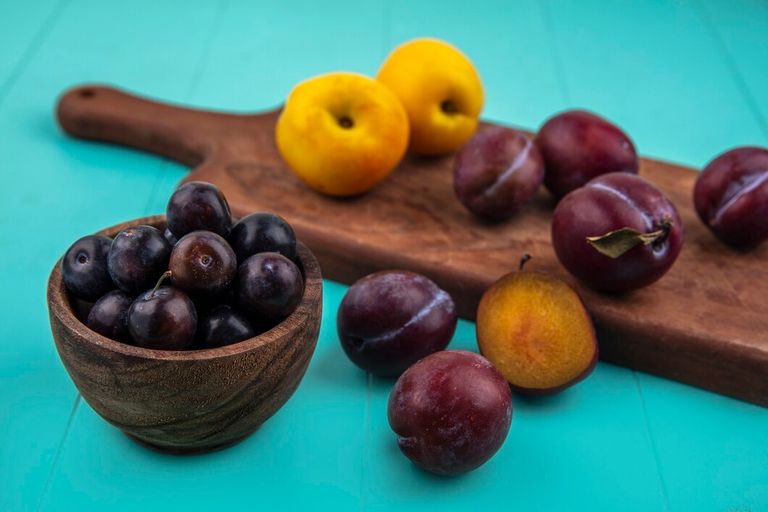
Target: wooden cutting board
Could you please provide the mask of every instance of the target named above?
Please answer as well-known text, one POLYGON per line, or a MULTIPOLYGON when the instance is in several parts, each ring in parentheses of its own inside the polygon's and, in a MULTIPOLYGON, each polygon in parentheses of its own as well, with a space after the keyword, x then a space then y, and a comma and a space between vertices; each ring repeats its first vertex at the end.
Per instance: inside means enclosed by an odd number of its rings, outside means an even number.
POLYGON ((163 155, 195 168, 185 180, 206 180, 221 187, 237 216, 264 209, 284 216, 319 259, 325 277, 348 284, 375 270, 398 268, 424 273, 453 295, 462 316, 471 320, 483 291, 501 275, 516 269, 521 255, 528 253, 534 257, 525 268, 553 273, 575 286, 593 316, 600 341, 601 359, 768 406, 768 243, 751 252, 741 253, 720 244, 699 221, 692 207, 692 189, 696 174, 695 170, 644 158, 639 173, 660 187, 677 206, 684 222, 685 244, 676 264, 658 283, 625 295, 604 295, 579 285, 557 262, 550 241, 550 223, 554 202, 543 189, 529 208, 504 224, 488 225, 471 216, 455 198, 452 187, 452 157, 425 159, 408 157, 389 179, 364 196, 350 199, 335 199, 319 195, 301 183, 285 165, 278 153, 273 136, 278 110, 249 116, 207 112, 165 105, 102 86, 88 85, 69 90, 60 99, 56 112, 62 128, 72 136, 121 144, 163 155))

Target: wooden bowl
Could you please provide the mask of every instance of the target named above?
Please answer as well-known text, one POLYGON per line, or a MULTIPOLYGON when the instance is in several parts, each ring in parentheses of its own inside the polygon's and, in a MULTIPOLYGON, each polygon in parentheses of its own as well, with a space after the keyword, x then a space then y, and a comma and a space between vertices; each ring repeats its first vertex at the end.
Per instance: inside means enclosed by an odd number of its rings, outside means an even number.
MULTIPOLYGON (((320 326, 322 302, 322 280, 319 266, 314 256, 303 244, 298 243, 298 252, 305 279, 305 288, 301 303, 287 319, 267 332, 242 342, 220 348, 190 351, 169 351, 146 349, 114 341, 89 329, 75 314, 76 303, 70 300, 63 283, 59 262, 54 266, 49 279, 47 295, 52 333, 60 358, 79 391, 91 407, 106 420, 137 440, 164 451, 183 453, 208 451, 234 444, 252 433, 290 398, 304 375, 315 348, 320 326)), ((165 230, 164 215, 138 219, 103 230, 99 233, 112 237, 127 227, 146 224, 165 230)))

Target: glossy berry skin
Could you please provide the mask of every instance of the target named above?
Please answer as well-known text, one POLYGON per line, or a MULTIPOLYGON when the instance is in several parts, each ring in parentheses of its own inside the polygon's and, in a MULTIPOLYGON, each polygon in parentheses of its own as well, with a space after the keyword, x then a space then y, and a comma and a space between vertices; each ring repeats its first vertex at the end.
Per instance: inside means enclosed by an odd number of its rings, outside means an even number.
POLYGON ((296 261, 297 254, 295 233, 289 224, 281 217, 271 213, 263 212, 258 212, 247 216, 238 221, 233 227, 228 238, 229 242, 236 254, 238 262, 242 262, 249 257, 260 252, 277 252, 291 260, 296 261))
POLYGON ((164 236, 171 246, 176 246, 174 245, 178 242, 178 238, 169 230, 171 229, 166 228, 163 233, 164 236))
POLYGON ((722 242, 736 247, 749 248, 757 245, 768 238, 768 149, 757 147, 740 147, 728 151, 718 156, 709 163, 698 176, 694 190, 694 205, 700 218, 722 242))
POLYGON ((237 264, 235 254, 225 239, 211 231, 194 231, 186 235, 179 240, 172 250, 169 263, 173 284, 190 294, 220 294, 232 284, 237 270, 237 264))
POLYGON ((154 286, 159 277, 167 268, 171 250, 171 246, 160 231, 146 224, 127 228, 119 233, 112 242, 107 260, 109 273, 115 284, 126 292, 136 294, 154 286))
POLYGON ((623 292, 649 285, 661 277, 672 265, 680 252, 683 241, 682 222, 674 205, 654 186, 639 176, 626 173, 612 173, 596 178, 583 187, 568 194, 559 203, 555 209, 552 224, 552 241, 557 257, 568 271, 593 289, 610 292, 623 292), (586 241, 587 237, 600 236, 612 231, 627 227, 643 233, 649 233, 663 228, 666 223, 670 226, 667 236, 648 245, 638 245, 615 259, 600 253, 586 241))
POLYGON ((139 347, 162 350, 184 350, 192 344, 195 335, 197 324, 197 314, 191 299, 182 291, 172 286, 162 286, 155 291, 149 290, 143 293, 134 301, 129 310, 127 320, 129 332, 135 344, 139 347))
POLYGON ((101 297, 93 306, 88 315, 86 323, 90 329, 104 336, 117 341, 126 342, 130 342, 130 336, 127 324, 127 314, 134 300, 132 296, 121 290, 114 290, 101 297))
POLYGON ((352 362, 367 372, 384 377, 396 377, 418 360, 447 346, 453 335, 457 321, 456 307, 450 295, 425 276, 407 271, 382 271, 364 277, 350 287, 342 301, 337 314, 337 329, 342 348, 352 362))
POLYGON ((635 147, 631 140, 620 128, 608 121, 592 113, 579 110, 571 110, 556 115, 546 121, 535 137, 535 141, 545 162, 545 171, 544 184, 555 197, 559 198, 571 191, 582 186, 595 177, 612 172, 638 173, 639 163, 635 147))
POLYGON ((98 235, 90 235, 79 239, 68 249, 62 260, 61 267, 63 280, 67 289, 73 296, 86 301, 94 301, 115 287, 109 275, 107 267, 107 257, 112 240, 106 236, 98 235))
POLYGON ((212 184, 205 182, 193 181, 181 185, 172 195, 167 205, 166 214, 168 229, 178 238, 182 237, 188 233, 199 230, 213 231, 223 237, 227 237, 231 228, 231 215, 230 208, 222 192, 212 184))
POLYGON ((277 253, 269 252, 254 255, 246 259, 238 268, 236 300, 240 309, 255 320, 262 320, 271 321, 287 317, 298 305, 303 295, 303 280, 300 270, 292 261, 277 253))
POLYGON ((390 395, 388 405, 388 417, 391 428, 396 434, 400 450, 412 461, 424 470, 441 475, 456 475, 475 469, 490 459, 504 443, 511 424, 512 405, 509 385, 502 375, 483 356, 465 351, 452 350, 434 353, 415 363, 399 378, 390 395))
POLYGON ((463 147, 456 157, 453 174, 453 181, 455 194, 465 207, 477 216, 490 220, 503 220, 513 215, 532 201, 544 178, 544 165, 543 160, 537 148, 527 136, 517 130, 496 126, 478 133, 463 147))
POLYGON ((229 306, 224 305, 214 308, 199 318, 196 348, 203 349, 220 347, 236 343, 254 337, 256 332, 246 318, 238 313, 229 306))

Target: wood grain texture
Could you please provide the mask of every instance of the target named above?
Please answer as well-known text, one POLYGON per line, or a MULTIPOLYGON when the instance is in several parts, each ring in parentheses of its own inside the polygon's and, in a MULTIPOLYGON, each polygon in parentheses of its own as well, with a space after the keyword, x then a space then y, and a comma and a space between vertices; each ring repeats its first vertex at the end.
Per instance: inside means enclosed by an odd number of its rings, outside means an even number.
POLYGON ((363 197, 340 200, 321 196, 304 186, 284 164, 275 147, 273 132, 277 111, 253 116, 203 112, 163 105, 104 87, 84 86, 67 92, 58 103, 58 119, 65 131, 74 136, 122 144, 164 155, 196 168, 185 180, 205 180, 219 185, 227 196, 237 215, 258 209, 275 211, 286 217, 317 257, 326 277, 348 283, 376 269, 399 268, 420 272, 432 278, 455 297, 461 315, 472 320, 481 293, 500 276, 515 269, 523 252, 534 256, 527 268, 554 273, 576 286, 596 322, 603 360, 670 378, 763 405, 768 405, 768 316, 763 300, 768 291, 768 247, 741 254, 720 244, 697 219, 690 203, 695 170, 642 158, 640 174, 660 187, 677 206, 683 219, 686 242, 679 259, 667 275, 650 287, 622 296, 599 294, 581 286, 559 266, 550 243, 550 224, 553 202, 542 190, 531 207, 506 223, 491 225, 475 220, 454 198, 451 181, 452 158, 422 159, 407 157, 392 177, 363 197))
MULTIPOLYGON (((60 358, 81 394, 97 413, 135 439, 164 451, 183 453, 214 450, 237 442, 252 433, 290 398, 304 375, 315 348, 319 332, 322 303, 322 279, 319 266, 311 252, 300 242, 299 255, 305 275, 305 289, 301 303, 287 319, 268 332, 239 343, 215 349, 192 351, 163 351, 146 349, 113 341, 90 330, 75 316, 64 286, 58 261, 51 273, 48 286, 49 313, 53 335, 60 358)), ((148 224, 165 229, 164 216, 144 218, 109 228, 100 233, 110 236, 131 225, 148 224)))

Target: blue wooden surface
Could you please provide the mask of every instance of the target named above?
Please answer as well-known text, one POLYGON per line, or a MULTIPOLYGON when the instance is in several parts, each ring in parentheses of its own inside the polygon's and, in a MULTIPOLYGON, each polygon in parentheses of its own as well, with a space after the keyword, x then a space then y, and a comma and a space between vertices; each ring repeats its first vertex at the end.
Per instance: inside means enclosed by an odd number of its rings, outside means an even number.
MULTIPOLYGON (((49 0, 22 3, 0 0, 0 239, 5 255, 0 285, 0 510, 194 510, 275 507, 349 510, 476 509, 485 505, 519 510, 768 511, 768 414, 765 409, 603 363, 587 381, 556 397, 536 401, 516 397, 512 429, 501 452, 482 469, 458 479, 436 479, 417 470, 399 454, 386 422, 385 405, 391 382, 369 378, 345 360, 335 336, 334 315, 346 287, 326 282, 323 326, 316 354, 297 395, 253 437, 227 451, 196 457, 169 457, 140 448, 103 421, 80 399, 56 356, 49 329, 43 290, 51 267, 73 239, 108 225, 165 209, 164 202, 186 170, 175 164, 136 152, 66 139, 54 124, 52 110, 59 92, 83 80, 109 82, 164 99, 211 108, 251 111, 278 105, 294 83, 315 73, 343 69, 372 74, 392 46, 413 36, 440 36, 460 46, 477 65, 487 89, 486 117, 534 129, 556 110, 572 106, 589 107, 617 121, 632 135, 642 153, 699 167, 719 151, 738 144, 768 144, 768 4, 757 0, 627 1, 408 2, 403 0, 348 1, 320 4, 306 0, 269 5, 243 0, 200 2, 49 0)), ((462 322, 451 347, 474 349, 473 325, 462 322)))

